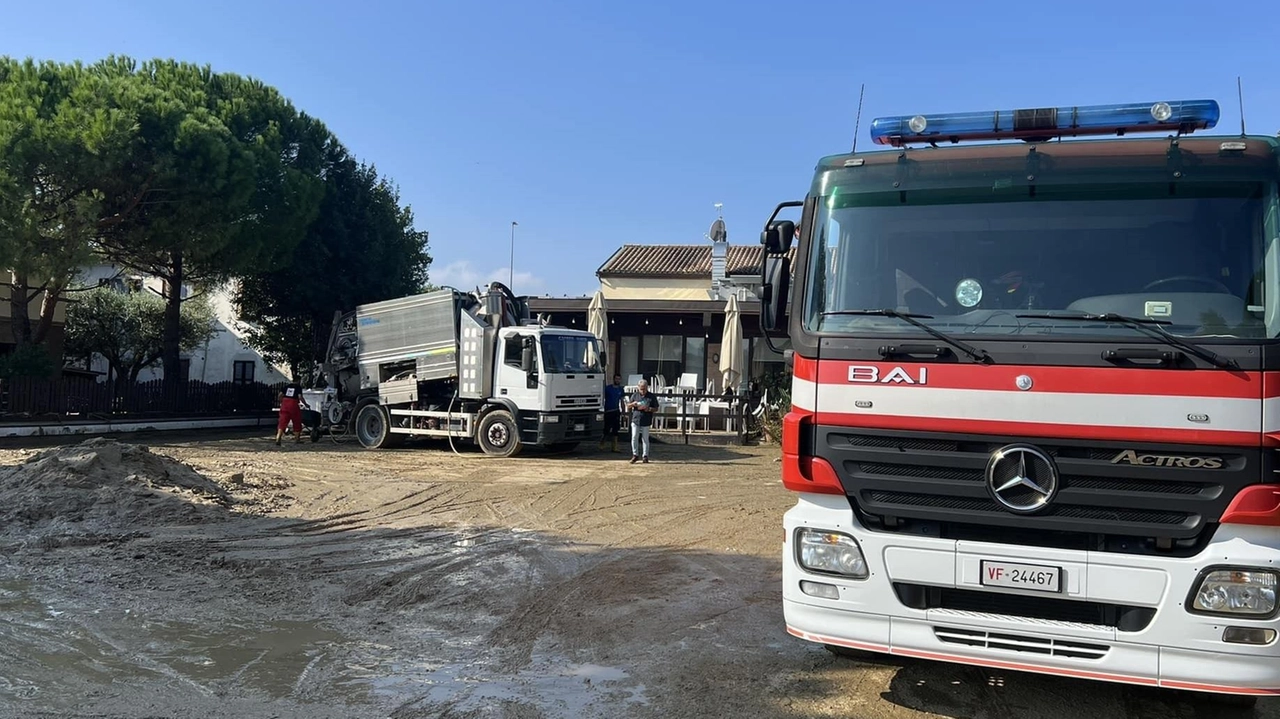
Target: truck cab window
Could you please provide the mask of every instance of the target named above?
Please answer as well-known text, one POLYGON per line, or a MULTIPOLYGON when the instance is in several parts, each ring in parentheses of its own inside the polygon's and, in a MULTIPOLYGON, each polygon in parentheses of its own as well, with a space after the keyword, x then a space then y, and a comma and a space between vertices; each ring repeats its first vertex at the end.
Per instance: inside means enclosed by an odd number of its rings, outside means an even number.
POLYGON ((518 336, 510 336, 505 339, 504 350, 504 363, 510 366, 520 368, 522 363, 522 338, 518 336))

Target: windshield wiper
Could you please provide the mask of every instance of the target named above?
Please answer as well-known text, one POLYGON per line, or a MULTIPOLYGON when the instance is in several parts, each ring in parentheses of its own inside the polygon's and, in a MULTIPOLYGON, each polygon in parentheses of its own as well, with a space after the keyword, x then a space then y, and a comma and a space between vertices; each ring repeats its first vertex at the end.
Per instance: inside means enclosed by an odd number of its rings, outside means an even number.
POLYGON ((843 310, 822 312, 822 316, 881 316, 897 318, 922 330, 939 340, 956 348, 975 361, 988 364, 994 361, 990 354, 983 350, 977 349, 960 340, 949 335, 920 321, 922 319, 933 319, 932 315, 902 312, 888 308, 882 309, 843 310))
POLYGON ((1210 350, 1169 332, 1162 327, 1170 321, 1147 318, 1138 318, 1112 313, 1093 314, 1089 313, 1019 313, 1016 317, 1026 319, 1061 319, 1111 323, 1120 324, 1138 330, 1207 361, 1218 367, 1238 370, 1239 366, 1235 359, 1225 358, 1210 350))

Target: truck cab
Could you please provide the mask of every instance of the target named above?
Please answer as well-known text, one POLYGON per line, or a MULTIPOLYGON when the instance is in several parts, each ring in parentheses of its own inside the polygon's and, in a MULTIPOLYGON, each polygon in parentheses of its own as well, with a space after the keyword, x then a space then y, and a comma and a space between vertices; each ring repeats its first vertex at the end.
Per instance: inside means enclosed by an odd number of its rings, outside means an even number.
POLYGON ((872 139, 892 150, 822 158, 805 200, 780 205, 766 226, 761 322, 767 336, 789 337, 794 357, 792 409, 783 423, 782 482, 798 499, 784 517, 783 612, 789 633, 838 652, 861 651, 1214 694, 1236 704, 1280 693, 1280 483, 1280 191, 1280 141, 1273 137, 1191 135, 1216 125, 1219 105, 1206 100, 889 117, 872 123, 872 139), (775 219, 784 206, 803 207, 800 227, 775 219))
POLYGON ((494 400, 509 402, 516 408, 516 420, 521 442, 539 446, 566 446, 599 436, 598 416, 601 412, 604 377, 604 359, 598 338, 588 332, 555 327, 525 326, 504 328, 499 331, 495 349, 494 400))

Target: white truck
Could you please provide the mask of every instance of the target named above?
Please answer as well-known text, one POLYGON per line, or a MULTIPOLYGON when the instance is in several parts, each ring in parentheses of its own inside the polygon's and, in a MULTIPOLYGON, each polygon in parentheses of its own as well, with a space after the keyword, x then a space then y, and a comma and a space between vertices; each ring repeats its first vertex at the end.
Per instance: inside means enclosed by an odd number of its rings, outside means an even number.
POLYGON ((603 425, 602 400, 605 360, 600 341, 589 332, 549 326, 530 320, 527 303, 496 281, 484 292, 468 293, 447 289, 364 305, 334 318, 324 368, 331 396, 321 409, 331 424, 350 423, 360 444, 371 449, 393 446, 408 436, 440 437, 474 443, 490 456, 511 457, 527 446, 570 450, 582 440, 599 438, 603 425))

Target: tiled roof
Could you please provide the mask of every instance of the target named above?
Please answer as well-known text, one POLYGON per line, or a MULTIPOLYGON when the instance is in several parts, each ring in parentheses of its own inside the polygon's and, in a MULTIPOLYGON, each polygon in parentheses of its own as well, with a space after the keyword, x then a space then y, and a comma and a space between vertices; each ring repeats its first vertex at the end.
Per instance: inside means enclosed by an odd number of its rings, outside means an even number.
MULTIPOLYGON (((597 270, 597 276, 670 277, 711 277, 712 247, 708 244, 698 245, 624 245, 597 270)), ((757 245, 729 245, 726 254, 726 275, 755 274, 759 272, 763 248, 757 245)), ((794 259, 794 247, 791 254, 794 259)))

